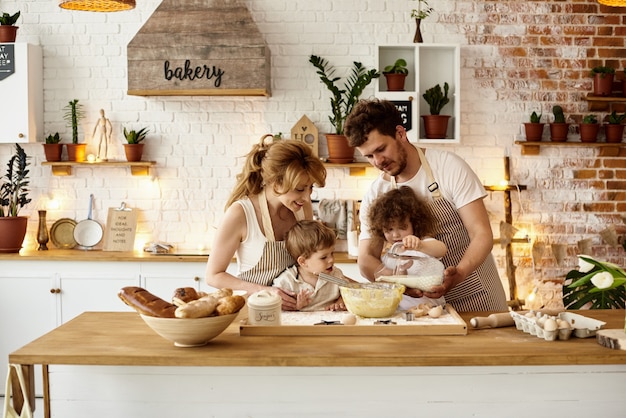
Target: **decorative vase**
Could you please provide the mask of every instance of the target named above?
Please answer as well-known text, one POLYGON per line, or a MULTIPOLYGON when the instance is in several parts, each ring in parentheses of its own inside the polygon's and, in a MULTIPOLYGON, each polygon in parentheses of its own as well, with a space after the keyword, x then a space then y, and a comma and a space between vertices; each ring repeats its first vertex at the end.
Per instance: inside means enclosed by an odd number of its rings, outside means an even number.
POLYGON ((550 123, 551 141, 556 142, 563 142, 567 141, 567 138, 569 130, 569 123, 550 123))
POLYGON ((28 217, 23 216, 18 216, 14 217, 0 217, 0 253, 18 253, 21 249, 26 233, 28 217))
POLYGON ((126 157, 127 161, 132 162, 136 162, 141 161, 144 146, 143 142, 138 144, 123 144, 126 157))
POLYGON ((405 84, 406 74, 394 73, 385 73, 384 75, 386 79, 387 87, 387 91, 405 91, 405 84))
POLYGON ((587 123, 579 124, 580 134, 580 138, 581 142, 589 143, 596 142, 600 126, 598 123, 592 124, 587 123))
POLYGON ((535 141, 533 142, 541 141, 542 139, 544 127, 544 123, 532 123, 528 122, 524 124, 526 139, 526 141, 535 141))
POLYGON ((57 144, 43 144, 45 157, 48 162, 57 162, 61 161, 63 146, 64 145, 59 143, 57 144))
POLYGON ((49 240, 49 236, 47 227, 46 222, 46 210, 38 210, 39 218, 37 237, 37 241, 39 244, 38 250, 48 250, 47 245, 49 240))
POLYGON ((421 23, 421 19, 416 18, 415 20, 416 22, 416 31, 414 36, 413 43, 421 43, 424 41, 423 40, 420 27, 421 23))
POLYGON ((447 135, 448 122, 451 116, 449 115, 421 115, 424 123, 424 129, 425 135, 427 139, 445 139, 447 135))
POLYGON ((66 144, 67 151, 68 155, 68 160, 70 161, 81 162, 85 161, 86 157, 86 144, 76 144, 72 143, 70 144, 66 144))
POLYGON ((602 73, 598 73, 594 75, 593 87, 594 95, 599 96, 611 96, 613 87, 614 74, 602 73))
POLYGON ((623 134, 625 125, 619 124, 604 124, 605 131, 606 143, 621 143, 623 139, 623 134))
POLYGON ((0 43, 12 43, 16 41, 16 33, 19 27, 18 26, 6 25, 0 25, 0 43))
POLYGON ((327 140, 328 152, 329 155, 328 162, 341 164, 345 163, 349 163, 353 162, 354 158, 354 147, 350 147, 346 135, 332 134, 325 134, 327 140))

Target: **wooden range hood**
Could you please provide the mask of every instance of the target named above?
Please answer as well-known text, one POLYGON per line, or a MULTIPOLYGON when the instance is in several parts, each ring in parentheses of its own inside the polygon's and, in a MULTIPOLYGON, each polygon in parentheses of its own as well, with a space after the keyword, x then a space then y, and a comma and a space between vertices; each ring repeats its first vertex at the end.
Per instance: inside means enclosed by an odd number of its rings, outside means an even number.
POLYGON ((144 96, 269 96, 271 70, 269 49, 246 7, 240 5, 237 0, 164 0, 127 46, 128 72, 128 95, 144 96))

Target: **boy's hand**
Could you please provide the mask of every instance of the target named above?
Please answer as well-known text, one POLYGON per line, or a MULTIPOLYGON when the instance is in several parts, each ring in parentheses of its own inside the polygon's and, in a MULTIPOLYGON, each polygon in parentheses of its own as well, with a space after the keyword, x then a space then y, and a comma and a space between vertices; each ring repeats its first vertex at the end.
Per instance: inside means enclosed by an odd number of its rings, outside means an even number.
POLYGON ((327 306, 326 310, 333 311, 345 311, 347 310, 342 298, 340 296, 336 301, 328 306, 327 306))
POLYGON ((311 301, 311 297, 312 293, 311 291, 306 289, 303 289, 297 294, 296 299, 296 310, 300 310, 305 307, 309 305, 311 301))

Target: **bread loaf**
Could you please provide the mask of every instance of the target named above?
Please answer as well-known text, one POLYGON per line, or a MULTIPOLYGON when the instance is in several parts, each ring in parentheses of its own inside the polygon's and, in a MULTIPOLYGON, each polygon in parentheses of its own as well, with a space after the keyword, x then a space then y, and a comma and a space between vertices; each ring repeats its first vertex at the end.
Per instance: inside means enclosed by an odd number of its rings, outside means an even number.
POLYGON ((126 304, 142 314, 156 317, 171 318, 175 317, 175 311, 177 307, 173 304, 166 301, 149 292, 145 288, 130 286, 121 289, 118 294, 119 298, 126 304))
POLYGON ((174 293, 172 299, 173 303, 177 305, 177 306, 181 306, 182 304, 192 302, 190 301, 196 300, 200 298, 200 296, 196 290, 192 287, 184 287, 180 288, 177 288, 174 293))

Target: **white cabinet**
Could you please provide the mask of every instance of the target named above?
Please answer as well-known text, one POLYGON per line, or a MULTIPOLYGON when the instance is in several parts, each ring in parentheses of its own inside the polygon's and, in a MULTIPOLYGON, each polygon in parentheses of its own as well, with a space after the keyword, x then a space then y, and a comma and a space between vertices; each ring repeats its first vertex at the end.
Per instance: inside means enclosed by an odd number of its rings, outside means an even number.
POLYGON ((43 138, 43 71, 42 50, 40 46, 24 43, 1 43, 0 48, 0 89, 4 98, 0 103, 0 143, 19 143, 36 142, 38 136, 43 138))
POLYGON ((176 262, 172 263, 143 263, 142 266, 140 286, 146 289, 157 296, 170 302, 175 289, 183 287, 192 287, 197 290, 203 289, 204 279, 204 273, 206 266, 205 262, 176 262))
POLYGON ((377 50, 376 63, 381 73, 385 66, 394 64, 398 58, 406 59, 409 73, 406 79, 405 91, 388 91, 386 79, 382 76, 374 82, 376 97, 393 101, 402 113, 409 140, 413 142, 424 143, 460 143, 460 49, 459 45, 435 44, 397 44, 395 45, 378 45, 377 50), (447 137, 443 139, 426 139, 421 115, 430 115, 429 107, 422 96, 425 91, 439 84, 443 88, 446 81, 449 86, 449 96, 450 102, 442 109, 441 114, 451 116, 448 123, 447 137))

